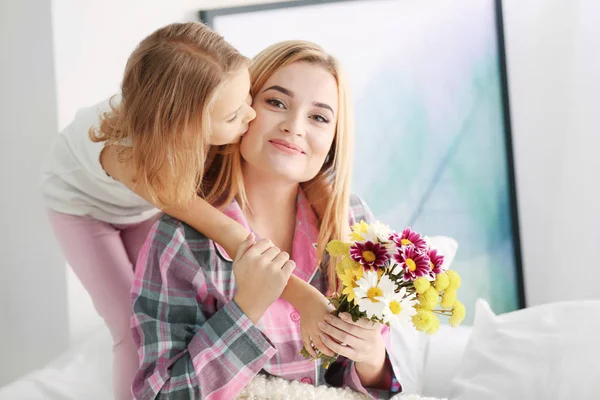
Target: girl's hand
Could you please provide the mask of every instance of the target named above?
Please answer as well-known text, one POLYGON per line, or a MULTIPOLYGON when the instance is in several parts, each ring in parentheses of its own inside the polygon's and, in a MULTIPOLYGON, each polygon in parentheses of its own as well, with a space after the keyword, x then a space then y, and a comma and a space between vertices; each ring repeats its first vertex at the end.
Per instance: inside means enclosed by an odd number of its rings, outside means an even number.
POLYGON ((278 299, 295 267, 294 261, 290 260, 288 253, 280 251, 270 240, 262 239, 254 244, 254 235, 250 234, 246 240, 239 246, 233 265, 233 270, 237 286, 237 292, 234 297, 235 302, 245 314, 255 323, 260 319, 266 310, 274 301, 278 299))
POLYGON ((301 303, 296 307, 300 313, 300 328, 304 347, 312 357, 316 357, 317 355, 311 344, 311 341, 319 351, 328 356, 334 356, 334 352, 324 344, 320 336, 322 332, 318 325, 320 321, 324 321, 325 317, 329 315, 334 309, 327 298, 315 288, 310 286, 311 290, 303 298, 301 303))

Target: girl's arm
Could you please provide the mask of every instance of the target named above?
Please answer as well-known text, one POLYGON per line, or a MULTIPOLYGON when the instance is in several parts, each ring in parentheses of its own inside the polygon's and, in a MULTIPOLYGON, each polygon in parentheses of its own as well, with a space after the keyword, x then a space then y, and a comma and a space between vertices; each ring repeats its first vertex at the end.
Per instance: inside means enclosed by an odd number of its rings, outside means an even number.
MULTIPOLYGON (((246 228, 217 209, 198 196, 185 206, 175 206, 161 209, 167 214, 187 224, 222 246, 231 257, 235 256, 238 246, 247 238, 249 233, 246 228)), ((149 202, 153 203, 143 183, 133 183, 133 170, 126 163, 119 161, 117 146, 111 145, 104 148, 100 156, 100 162, 106 173, 116 180, 122 183, 135 193, 149 202)), ((308 298, 315 297, 317 291, 309 284, 296 276, 292 274, 281 296, 300 311, 308 298)))

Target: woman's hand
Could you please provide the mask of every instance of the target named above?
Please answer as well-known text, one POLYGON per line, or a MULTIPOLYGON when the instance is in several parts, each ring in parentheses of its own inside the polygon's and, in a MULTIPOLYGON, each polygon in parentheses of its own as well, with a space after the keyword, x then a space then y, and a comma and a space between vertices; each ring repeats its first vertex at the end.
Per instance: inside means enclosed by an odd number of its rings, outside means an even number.
POLYGON ((355 361, 357 372, 362 384, 366 387, 379 387, 385 368, 386 351, 384 342, 381 333, 381 325, 363 318, 354 322, 349 314, 343 313, 338 317, 331 315, 326 317, 325 322, 320 322, 321 338, 325 346, 338 354, 351 360, 355 361))
POLYGON ((307 294, 302 299, 296 307, 300 313, 300 326, 303 344, 308 353, 313 357, 317 356, 312 344, 320 351, 324 354, 330 356, 334 356, 334 352, 325 345, 320 338, 321 331, 318 325, 318 323, 326 318, 334 308, 326 297, 314 287, 306 285, 310 287, 307 294))

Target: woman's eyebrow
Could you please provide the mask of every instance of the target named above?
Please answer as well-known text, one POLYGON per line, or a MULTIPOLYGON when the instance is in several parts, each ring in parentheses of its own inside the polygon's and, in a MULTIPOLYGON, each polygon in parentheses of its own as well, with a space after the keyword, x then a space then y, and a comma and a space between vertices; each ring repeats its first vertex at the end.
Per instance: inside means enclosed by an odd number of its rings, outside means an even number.
POLYGON ((315 102, 312 103, 312 104, 317 107, 323 108, 329 110, 335 117, 335 114, 332 108, 332 107, 325 103, 315 102))
POLYGON ((293 98, 294 97, 294 93, 290 90, 278 85, 274 85, 270 87, 264 90, 263 89, 263 93, 269 90, 275 90, 280 92, 288 96, 293 98))

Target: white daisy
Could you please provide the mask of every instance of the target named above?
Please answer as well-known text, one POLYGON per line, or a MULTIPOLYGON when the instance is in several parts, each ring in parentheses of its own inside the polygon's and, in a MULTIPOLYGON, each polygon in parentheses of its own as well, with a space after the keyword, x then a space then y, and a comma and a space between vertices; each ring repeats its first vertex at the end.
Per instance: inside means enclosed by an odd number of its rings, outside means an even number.
POLYGON ((390 323, 392 326, 396 325, 411 326, 411 317, 416 314, 416 310, 414 307, 418 302, 415 297, 414 293, 407 295, 406 288, 401 288, 398 293, 387 293, 377 298, 385 305, 382 313, 384 322, 390 323))
POLYGON ((384 246, 390 256, 391 259, 393 255, 394 254, 398 251, 398 247, 397 246, 393 241, 388 241, 390 242, 386 242, 384 246))
POLYGON ((368 319, 375 317, 382 318, 383 311, 386 306, 384 302, 381 301, 377 298, 394 295, 395 285, 387 275, 383 275, 380 280, 377 271, 368 270, 364 272, 363 277, 355 283, 359 286, 354 289, 356 298, 355 302, 359 305, 359 310, 366 313, 368 319))
POLYGON ((370 242, 377 243, 378 239, 374 231, 373 230, 372 226, 369 226, 366 231, 367 232, 361 232, 360 235, 362 239, 360 242, 363 243, 370 241, 370 242))
POLYGON ((366 224, 360 225, 356 231, 358 236, 353 239, 359 242, 364 243, 370 241, 374 243, 383 242, 388 242, 390 236, 392 232, 390 228, 386 225, 380 222, 381 221, 377 221, 372 224, 366 224))
POLYGON ((377 221, 369 226, 367 234, 368 236, 377 238, 379 242, 385 242, 389 241, 389 237, 392 232, 390 228, 386 225, 380 222, 381 221, 377 221))

